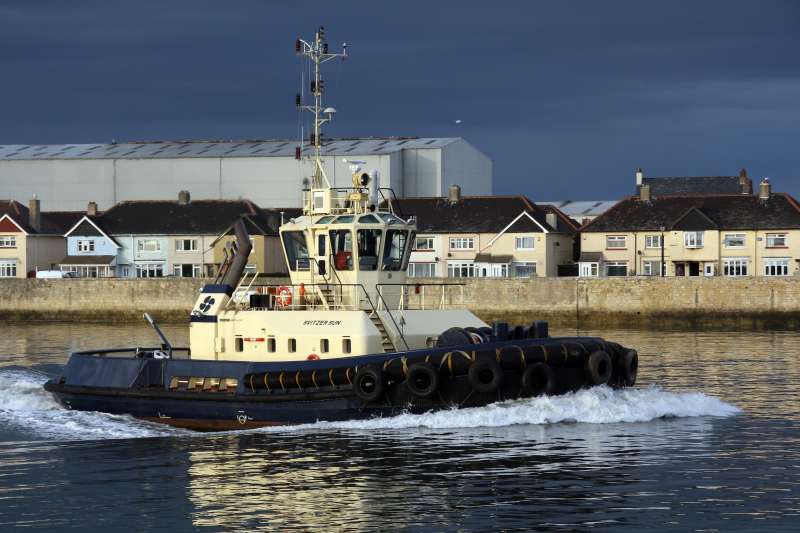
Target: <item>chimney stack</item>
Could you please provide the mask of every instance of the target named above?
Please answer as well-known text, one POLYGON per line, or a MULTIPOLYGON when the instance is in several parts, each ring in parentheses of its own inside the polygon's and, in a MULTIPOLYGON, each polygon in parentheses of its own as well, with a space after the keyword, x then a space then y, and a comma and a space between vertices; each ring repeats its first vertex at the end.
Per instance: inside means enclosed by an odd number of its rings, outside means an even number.
POLYGON ((643 172, 642 168, 637 168, 636 173, 635 171, 636 185, 640 187, 643 183, 643 172))
POLYGON ((739 173, 739 177, 740 193, 743 194, 752 194, 752 182, 747 176, 747 171, 745 168, 741 168, 739 173))
POLYGON ((189 191, 185 190, 181 190, 178 194, 178 203, 181 205, 187 205, 190 201, 190 195, 189 191))
POLYGON ((98 211, 98 207, 96 202, 91 200, 88 204, 87 209, 87 215, 90 216, 97 216, 98 211))
POLYGON ((639 188, 639 193, 640 201, 648 203, 652 202, 651 201, 651 193, 649 184, 642 184, 639 188))
POLYGON ((549 211, 548 210, 545 217, 546 223, 554 229, 557 229, 557 216, 555 212, 549 211))
POLYGON ((461 199, 461 189, 459 185, 452 184, 449 190, 449 194, 448 198, 450 205, 454 205, 458 203, 461 199))
POLYGON ((40 201, 34 193, 33 197, 29 203, 29 223, 32 228, 36 231, 40 231, 41 227, 41 214, 40 201))
POLYGON ((759 196, 760 200, 765 201, 769 200, 771 196, 771 185, 769 182, 769 178, 765 177, 760 183, 759 190, 759 196))

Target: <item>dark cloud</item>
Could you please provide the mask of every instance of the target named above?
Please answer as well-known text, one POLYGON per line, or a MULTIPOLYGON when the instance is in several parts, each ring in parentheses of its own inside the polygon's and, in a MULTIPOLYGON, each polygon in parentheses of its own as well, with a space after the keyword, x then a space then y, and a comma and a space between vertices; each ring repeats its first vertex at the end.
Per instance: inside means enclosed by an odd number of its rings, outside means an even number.
POLYGON ((256 1, 218 2, 189 0, 165 2, 0 2, 0 143, 85 142, 128 139, 289 137, 298 134, 298 120, 292 102, 300 78, 292 42, 298 34, 310 36, 320 23, 325 24, 332 42, 348 41, 353 58, 328 70, 329 101, 341 111, 330 135, 461 135, 494 158, 496 193, 524 192, 535 199, 607 199, 631 192, 634 168, 641 165, 649 175, 691 175, 735 173, 743 165, 755 176, 770 175, 778 189, 800 194, 797 141, 800 116, 798 57, 800 50, 800 4, 792 1, 550 2, 278 2, 256 1))

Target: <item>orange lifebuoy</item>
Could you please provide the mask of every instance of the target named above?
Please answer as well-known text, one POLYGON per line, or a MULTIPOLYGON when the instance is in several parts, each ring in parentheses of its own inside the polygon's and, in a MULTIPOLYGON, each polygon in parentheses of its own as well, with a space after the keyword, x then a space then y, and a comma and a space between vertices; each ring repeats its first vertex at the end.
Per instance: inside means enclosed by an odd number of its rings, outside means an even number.
POLYGON ((278 289, 277 296, 277 301, 280 306, 285 307, 289 307, 292 303, 292 291, 290 287, 283 286, 278 289))
POLYGON ((320 359, 319 355, 312 353, 307 356, 307 360, 318 360, 320 359))

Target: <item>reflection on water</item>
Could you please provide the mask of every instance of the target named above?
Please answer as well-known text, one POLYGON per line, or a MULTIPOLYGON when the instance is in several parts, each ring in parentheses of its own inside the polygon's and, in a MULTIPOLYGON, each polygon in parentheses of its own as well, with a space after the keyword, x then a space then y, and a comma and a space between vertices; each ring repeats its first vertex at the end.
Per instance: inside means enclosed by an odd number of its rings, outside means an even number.
MULTIPOLYGON (((0 524, 53 528, 165 530, 452 530, 562 530, 609 529, 712 530, 794 528, 800 515, 800 424, 796 390, 800 334, 792 332, 702 332, 586 331, 635 347, 641 352, 640 389, 627 396, 601 390, 584 391, 575 396, 466 412, 443 413, 379 421, 257 430, 232 434, 202 435, 156 427, 123 417, 62 411, 38 388, 44 378, 35 371, 53 371, 65 362, 67 350, 155 343, 153 334, 144 326, 12 325, 0 343, 0 524), (711 397, 717 397, 744 410, 737 414, 711 397), (661 418, 659 413, 717 415, 661 418), (549 422, 587 419, 600 423, 549 422), (530 417, 530 411, 549 413, 543 418, 530 417), (624 424, 629 419, 650 421, 624 424)), ((186 329, 167 326, 166 331, 176 345, 186 343, 186 329)))

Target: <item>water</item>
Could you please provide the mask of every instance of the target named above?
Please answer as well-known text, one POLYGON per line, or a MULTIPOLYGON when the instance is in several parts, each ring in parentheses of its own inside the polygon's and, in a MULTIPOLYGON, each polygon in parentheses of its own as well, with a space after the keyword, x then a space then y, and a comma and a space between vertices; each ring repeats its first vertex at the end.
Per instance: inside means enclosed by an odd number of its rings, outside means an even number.
MULTIPOLYGON (((6 324, 0 343, 0 529, 152 530, 401 531, 670 530, 797 530, 800 526, 800 402, 796 385, 800 376, 800 334, 793 332, 702 332, 588 331, 640 349, 640 382, 634 390, 593 389, 566 396, 504 403, 483 408, 356 422, 267 429, 225 434, 195 434, 122 417, 62 410, 40 387, 66 360, 66 352, 90 347, 153 344, 152 332, 144 327, 55 324, 45 325, 6 324)), ((175 344, 185 344, 187 335, 183 327, 166 327, 175 344)))

